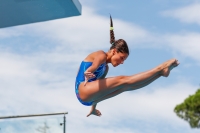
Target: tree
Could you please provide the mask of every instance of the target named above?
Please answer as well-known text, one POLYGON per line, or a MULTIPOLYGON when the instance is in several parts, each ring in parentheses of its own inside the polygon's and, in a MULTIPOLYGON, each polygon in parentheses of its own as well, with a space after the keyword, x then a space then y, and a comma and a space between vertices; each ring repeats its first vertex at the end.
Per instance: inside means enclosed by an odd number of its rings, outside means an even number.
POLYGON ((178 115, 177 116, 185 120, 189 123, 191 128, 200 128, 200 89, 198 89, 194 95, 189 95, 189 97, 184 100, 184 102, 178 105, 174 108, 174 112, 178 115))

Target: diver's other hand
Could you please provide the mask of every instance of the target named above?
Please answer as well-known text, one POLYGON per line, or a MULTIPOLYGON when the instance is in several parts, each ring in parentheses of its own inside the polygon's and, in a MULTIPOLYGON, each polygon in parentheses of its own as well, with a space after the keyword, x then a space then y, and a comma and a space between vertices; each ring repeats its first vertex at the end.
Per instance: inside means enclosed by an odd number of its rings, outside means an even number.
POLYGON ((100 111, 96 109, 92 109, 88 115, 86 116, 89 117, 91 115, 101 116, 102 115, 100 111))
POLYGON ((89 79, 94 78, 96 76, 91 72, 87 72, 87 71, 83 74, 85 75, 85 79, 84 86, 85 86, 89 79))

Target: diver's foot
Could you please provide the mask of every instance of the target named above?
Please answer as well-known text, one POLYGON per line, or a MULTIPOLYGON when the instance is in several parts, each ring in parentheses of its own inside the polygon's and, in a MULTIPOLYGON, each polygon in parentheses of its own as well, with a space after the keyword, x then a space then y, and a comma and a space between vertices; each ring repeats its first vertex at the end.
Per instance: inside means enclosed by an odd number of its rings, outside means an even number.
POLYGON ((178 60, 174 59, 172 59, 168 61, 163 64, 163 68, 161 72, 162 76, 167 77, 169 76, 170 72, 173 68, 178 66, 179 65, 178 60))

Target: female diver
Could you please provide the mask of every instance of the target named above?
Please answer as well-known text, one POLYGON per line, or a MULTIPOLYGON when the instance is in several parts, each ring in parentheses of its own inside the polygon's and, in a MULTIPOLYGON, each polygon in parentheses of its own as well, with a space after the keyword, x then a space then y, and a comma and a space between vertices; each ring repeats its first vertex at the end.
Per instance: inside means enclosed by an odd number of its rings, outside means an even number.
POLYGON ((143 87, 149 84, 155 80, 162 76, 167 77, 169 74, 171 69, 179 65, 178 60, 174 59, 169 60, 158 66, 148 71, 133 75, 129 76, 120 76, 105 78, 107 74, 108 70, 108 63, 111 63, 115 67, 119 65, 124 63, 127 58, 129 54, 129 50, 127 44, 123 39, 115 40, 113 28, 112 18, 110 16, 110 40, 111 46, 109 51, 107 52, 102 51, 102 50, 94 52, 90 54, 81 62, 79 70, 76 79, 75 86, 75 90, 78 100, 84 105, 88 106, 92 106, 90 111, 87 117, 92 114, 97 116, 101 116, 101 112, 98 110, 96 108, 97 103, 109 98, 113 97, 123 92, 138 89, 143 87))

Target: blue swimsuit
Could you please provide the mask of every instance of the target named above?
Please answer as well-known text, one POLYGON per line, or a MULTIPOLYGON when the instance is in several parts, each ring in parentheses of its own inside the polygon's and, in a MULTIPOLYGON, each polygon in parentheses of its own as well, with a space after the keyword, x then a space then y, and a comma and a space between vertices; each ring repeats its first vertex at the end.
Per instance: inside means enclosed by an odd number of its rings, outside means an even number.
MULTIPOLYGON (((93 101, 90 102, 86 102, 82 101, 79 95, 79 87, 80 83, 85 81, 85 77, 84 73, 92 64, 92 62, 86 62, 82 61, 80 67, 79 71, 77 75, 75 85, 75 89, 76 95, 78 99, 83 105, 90 106, 93 104, 93 101)), ((106 63, 104 63, 100 65, 97 70, 93 73, 95 76, 95 77, 87 81, 90 82, 91 82, 96 80, 100 78, 104 73, 106 69, 106 63)))

